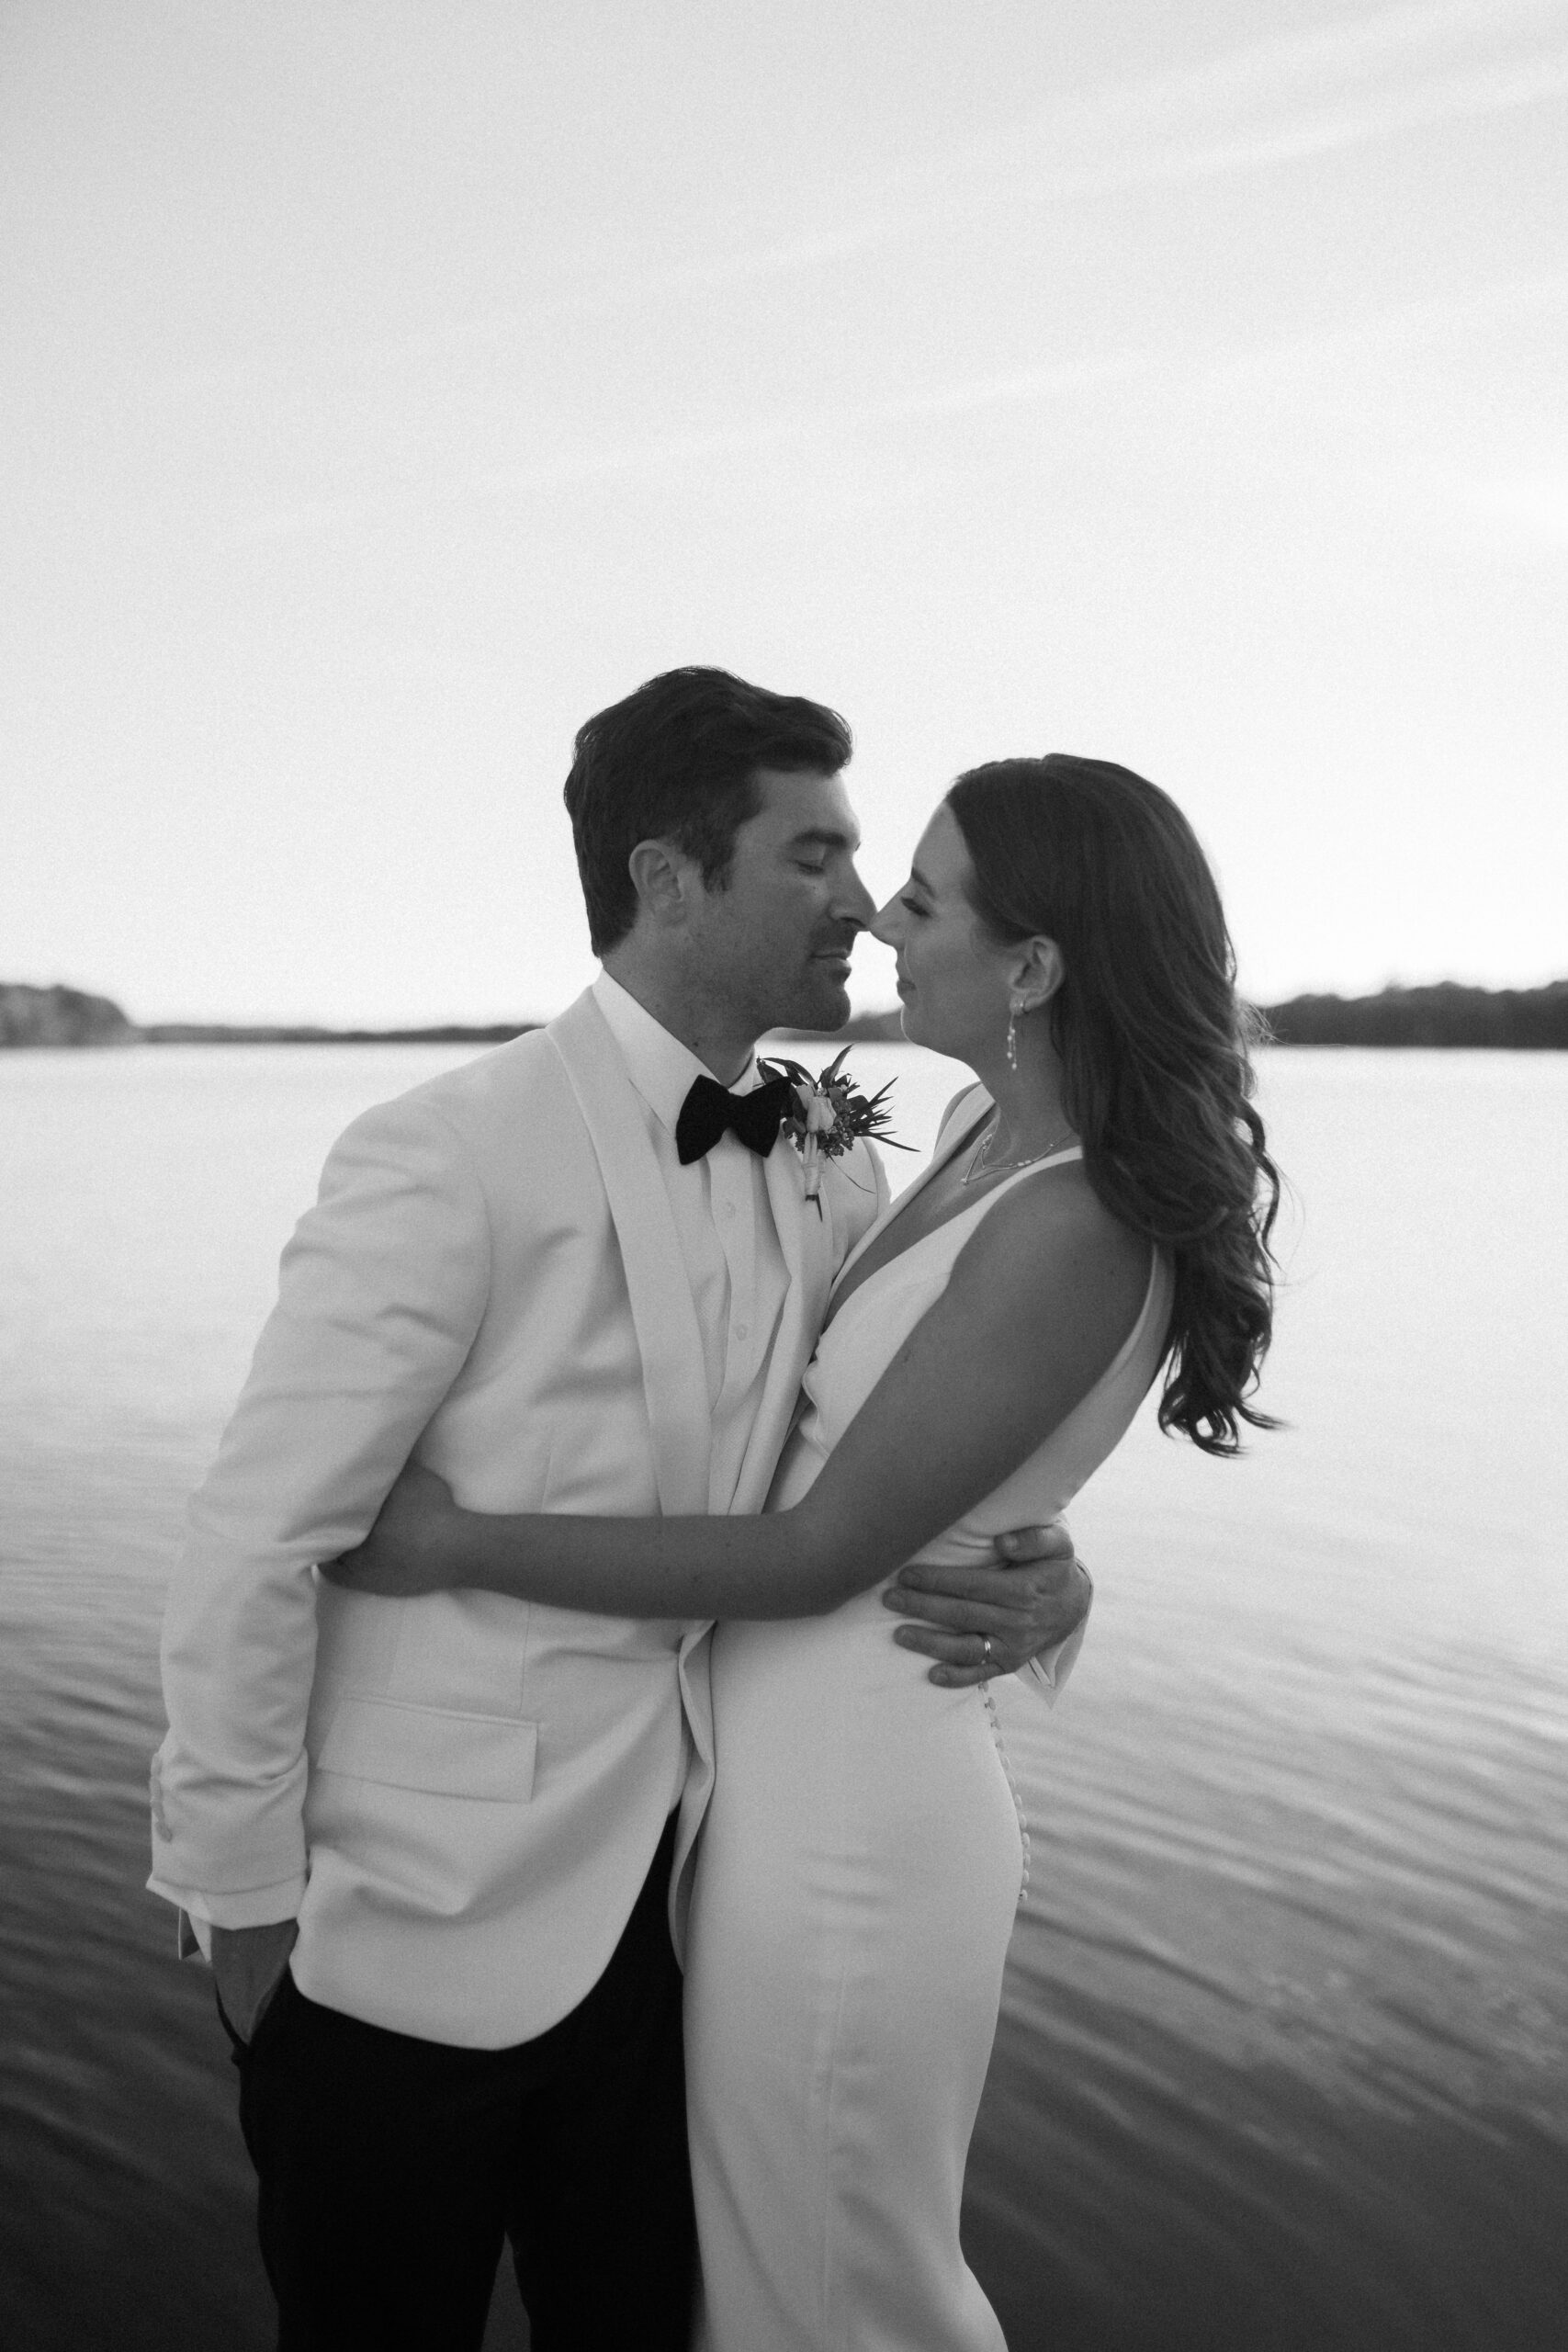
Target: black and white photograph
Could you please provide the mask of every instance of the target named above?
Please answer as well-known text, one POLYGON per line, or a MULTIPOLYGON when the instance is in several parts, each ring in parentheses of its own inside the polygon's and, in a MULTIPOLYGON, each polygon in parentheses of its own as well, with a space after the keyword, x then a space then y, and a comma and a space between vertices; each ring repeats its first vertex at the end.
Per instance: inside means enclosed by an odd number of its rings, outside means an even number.
POLYGON ((1568 2278, 1568 6, 1554 0, 0 0, 0 2343, 45 2352, 1563 2352, 1568 2278))

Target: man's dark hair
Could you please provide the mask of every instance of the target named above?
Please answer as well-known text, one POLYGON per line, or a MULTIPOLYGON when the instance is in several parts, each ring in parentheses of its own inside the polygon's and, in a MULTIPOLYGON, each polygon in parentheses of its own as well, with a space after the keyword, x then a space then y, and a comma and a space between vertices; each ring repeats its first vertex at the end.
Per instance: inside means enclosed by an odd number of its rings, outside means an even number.
POLYGON ((836 774, 852 755, 850 729, 836 713, 809 700, 771 693, 715 668, 687 667, 661 674, 585 722, 575 738, 575 758, 564 788, 594 953, 604 956, 632 930, 639 905, 628 868, 629 854, 643 840, 667 840, 698 863, 705 888, 723 888, 732 865, 736 831, 758 810, 757 769, 836 774))

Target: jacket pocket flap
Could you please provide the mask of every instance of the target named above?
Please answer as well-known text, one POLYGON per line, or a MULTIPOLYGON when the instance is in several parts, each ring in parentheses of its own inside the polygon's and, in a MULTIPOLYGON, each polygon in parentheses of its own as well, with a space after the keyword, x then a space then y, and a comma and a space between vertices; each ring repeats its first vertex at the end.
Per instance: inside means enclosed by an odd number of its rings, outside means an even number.
POLYGON ((532 1797, 538 1726, 530 1721, 416 1707, 388 1701, 345 1698, 334 1713, 316 1761, 321 1770, 421 1792, 480 1800, 524 1803, 532 1797))

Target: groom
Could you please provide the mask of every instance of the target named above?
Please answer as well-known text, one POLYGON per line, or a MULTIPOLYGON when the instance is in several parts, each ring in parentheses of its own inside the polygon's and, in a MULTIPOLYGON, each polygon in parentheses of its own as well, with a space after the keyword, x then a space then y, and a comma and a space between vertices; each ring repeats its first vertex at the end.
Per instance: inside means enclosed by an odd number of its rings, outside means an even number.
MULTIPOLYGON (((500 2246, 510 2237, 537 2352, 685 2351, 692 2256, 673 1926, 713 1770, 705 1626, 587 1616, 468 1590, 394 1602, 320 1584, 312 1565, 356 1544, 411 1454, 479 1510, 668 1514, 761 1509, 837 1269, 886 1201, 886 1177, 864 1143, 826 1166, 818 1213, 770 1098, 755 1102, 754 1040, 769 1028, 841 1026, 852 943, 874 910, 852 865, 859 835, 839 775, 852 746, 834 713, 705 669, 663 675, 582 727, 566 790, 600 979, 554 1023, 366 1114, 340 1140, 283 1261, 279 1299, 192 1521, 169 1598, 163 1659, 170 1729, 153 1766, 153 1888, 181 1907, 210 1957, 241 2077, 241 2123, 260 2179, 259 2232, 286 2346, 479 2346, 500 2246)), ((950 1572, 897 1634, 955 1681, 1018 1669, 1082 1619, 1087 1586, 1063 1536, 1018 1543, 1031 1566, 950 1572)))

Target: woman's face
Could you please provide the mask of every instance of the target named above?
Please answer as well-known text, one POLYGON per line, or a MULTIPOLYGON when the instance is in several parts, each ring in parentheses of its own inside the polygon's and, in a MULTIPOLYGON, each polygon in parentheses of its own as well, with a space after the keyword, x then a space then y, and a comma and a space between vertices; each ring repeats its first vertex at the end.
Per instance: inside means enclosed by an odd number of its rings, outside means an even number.
POLYGON ((946 803, 940 804, 917 846, 908 882, 878 913, 871 928, 874 936, 896 949, 905 1035, 912 1041, 962 1060, 993 1060, 1004 1044, 1009 1018, 1010 976, 1018 953, 996 943, 985 930, 967 892, 974 870, 960 829, 946 803))

